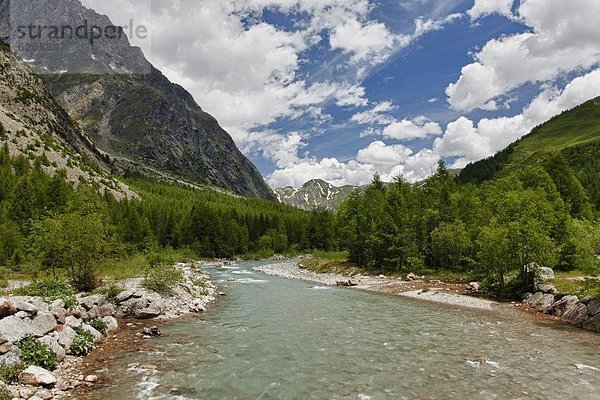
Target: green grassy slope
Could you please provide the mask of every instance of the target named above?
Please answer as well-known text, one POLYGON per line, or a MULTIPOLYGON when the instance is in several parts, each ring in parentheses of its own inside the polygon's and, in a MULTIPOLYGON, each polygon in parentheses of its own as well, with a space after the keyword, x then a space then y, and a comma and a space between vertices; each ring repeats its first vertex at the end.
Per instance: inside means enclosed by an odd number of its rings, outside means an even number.
POLYGON ((589 101, 571 110, 567 111, 536 128, 529 134, 511 145, 506 149, 492 157, 469 165, 462 171, 458 178, 460 183, 479 183, 491 179, 506 170, 528 164, 540 163, 557 153, 562 153, 574 169, 579 172, 586 166, 581 163, 580 157, 576 162, 574 154, 591 153, 584 149, 600 142, 600 97, 589 101))

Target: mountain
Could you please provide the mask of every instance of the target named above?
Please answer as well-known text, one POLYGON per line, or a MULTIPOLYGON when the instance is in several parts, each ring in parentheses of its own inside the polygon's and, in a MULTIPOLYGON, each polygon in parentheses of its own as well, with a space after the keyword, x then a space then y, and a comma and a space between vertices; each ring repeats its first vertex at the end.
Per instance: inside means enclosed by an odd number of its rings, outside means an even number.
MULTIPOLYGON (((53 96, 98 148, 107 154, 112 167, 119 172, 134 172, 171 181, 221 188, 237 194, 266 199, 275 199, 274 194, 254 165, 241 153, 228 133, 219 126, 218 122, 201 108, 184 88, 171 82, 145 59, 140 49, 130 45, 126 36, 114 40, 103 36, 92 44, 84 40, 70 40, 59 54, 49 53, 38 46, 26 47, 20 54, 41 76, 53 96), (46 74, 50 71, 63 73, 46 74)), ((109 19, 83 6, 79 0, 38 0, 34 2, 16 2, 22 9, 9 19, 10 0, 0 0, 0 36, 7 37, 10 31, 7 23, 46 26, 56 25, 76 27, 86 24, 104 27, 112 25, 109 19)))
POLYGON ((567 111, 536 127, 533 131, 494 156, 469 165, 458 175, 458 181, 462 183, 480 183, 511 171, 524 165, 537 164, 542 164, 555 155, 562 155, 569 165, 575 172, 579 180, 586 190, 591 200, 598 208, 600 204, 600 189, 595 178, 600 174, 600 96, 567 111))
POLYGON ((304 210, 310 211, 314 209, 325 209, 331 211, 335 211, 340 205, 351 193, 351 192, 358 187, 350 186, 337 187, 319 179, 306 182, 301 188, 297 189, 290 187, 276 189, 275 193, 279 201, 285 204, 291 205, 304 210))
POLYGON ((41 80, 32 73, 31 69, 20 60, 4 43, 0 41, 0 145, 8 147, 10 154, 15 156, 22 155, 31 160, 42 159, 42 168, 50 174, 63 169, 66 173, 66 179, 74 184, 85 182, 97 187, 103 192, 108 191, 118 198, 136 196, 126 185, 111 177, 110 168, 105 160, 105 156, 81 131, 77 125, 73 123, 67 114, 52 97, 41 80))

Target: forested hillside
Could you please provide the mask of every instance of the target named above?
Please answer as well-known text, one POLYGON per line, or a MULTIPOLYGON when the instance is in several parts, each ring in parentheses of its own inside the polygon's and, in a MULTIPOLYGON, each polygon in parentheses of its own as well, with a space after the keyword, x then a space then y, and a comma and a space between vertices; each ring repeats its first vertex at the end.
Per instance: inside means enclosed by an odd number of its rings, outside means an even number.
POLYGON ((161 250, 166 248, 185 249, 195 258, 232 257, 238 255, 266 257, 276 252, 298 251, 313 248, 328 249, 332 244, 322 237, 322 232, 333 232, 333 216, 326 213, 309 213, 271 201, 231 196, 208 190, 203 191, 160 183, 140 178, 133 178, 128 181, 140 193, 140 199, 116 200, 109 192, 102 196, 92 186, 80 185, 76 188, 68 184, 62 171, 49 175, 44 172, 40 157, 31 164, 25 156, 10 157, 6 143, 0 151, 0 267, 4 267, 0 281, 13 275, 25 272, 31 275, 43 273, 69 277, 74 285, 81 290, 91 290, 97 283, 98 267, 103 261, 124 259, 135 254, 161 250))
POLYGON ((574 171, 580 181, 586 189, 593 204, 600 210, 600 189, 596 177, 600 172, 600 98, 596 98, 553 118, 546 123, 536 128, 528 135, 492 157, 469 165, 463 170, 458 179, 462 183, 479 183, 493 178, 498 175, 506 174, 525 165, 542 165, 555 155, 561 154, 574 171))
MULTIPOLYGON (((443 164, 439 166, 437 173, 421 186, 412 185, 399 178, 393 186, 386 188, 377 177, 364 193, 356 192, 342 205, 337 220, 341 245, 348 250, 351 262, 374 269, 396 271, 449 271, 485 279, 488 285, 504 291, 509 281, 512 293, 530 290, 534 271, 530 267, 533 263, 566 271, 575 270, 590 274, 600 274, 600 229, 597 223, 598 214, 589 203, 587 194, 570 167, 559 154, 542 166, 525 166, 478 186, 471 184, 457 184, 443 164)), ((594 180, 596 185, 600 178, 597 174, 594 180)))

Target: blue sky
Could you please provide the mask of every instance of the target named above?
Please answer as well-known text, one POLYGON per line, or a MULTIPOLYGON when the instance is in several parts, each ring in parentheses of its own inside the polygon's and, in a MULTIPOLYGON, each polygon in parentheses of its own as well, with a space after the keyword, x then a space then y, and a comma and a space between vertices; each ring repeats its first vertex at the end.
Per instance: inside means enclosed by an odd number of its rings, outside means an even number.
MULTIPOLYGON (((366 184, 376 171, 388 180, 401 173, 410 180, 421 180, 433 172, 439 158, 456 168, 493 154, 552 116, 600 94, 600 40, 600 26, 595 19, 600 13, 600 1, 590 0, 367 0, 152 0, 152 43, 139 43, 148 58, 172 80, 185 86, 204 109, 216 117, 273 187, 299 186, 309 179, 320 178, 336 184, 366 184)), ((128 17, 126 10, 135 13, 136 0, 82 0, 86 4, 118 21, 128 17)))

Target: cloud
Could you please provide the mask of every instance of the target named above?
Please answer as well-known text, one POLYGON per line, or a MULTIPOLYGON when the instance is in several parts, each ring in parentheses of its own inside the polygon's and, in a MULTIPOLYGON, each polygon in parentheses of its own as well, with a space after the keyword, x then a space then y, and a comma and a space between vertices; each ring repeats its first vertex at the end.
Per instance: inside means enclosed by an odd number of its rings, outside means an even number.
POLYGON ((454 167, 461 167, 472 161, 478 160, 494 154, 530 132, 534 127, 547 121, 552 117, 600 95, 600 68, 574 79, 561 90, 554 87, 547 88, 538 96, 519 114, 515 116, 480 120, 478 124, 465 117, 461 117, 457 120, 449 124, 443 137, 436 140, 432 149, 444 157, 454 156, 459 158, 454 167))
POLYGON ((394 166, 406 162, 413 153, 409 148, 401 145, 387 145, 381 141, 375 141, 366 148, 359 151, 357 155, 356 160, 362 163, 375 165, 376 166, 394 166))
MULTIPOLYGON (((600 10, 600 2, 593 0, 572 0, 568 2, 561 0, 527 0, 521 2, 516 19, 531 28, 531 32, 522 33, 490 40, 475 56, 474 62, 463 67, 459 81, 448 86, 446 91, 450 105, 458 111, 468 112, 478 108, 490 108, 494 104, 490 102, 527 83, 541 83, 554 80, 558 77, 570 72, 590 69, 600 61, 600 25, 597 20, 600 10)), ((477 10, 485 10, 481 4, 472 14, 477 15, 477 10)))
POLYGON ((474 6, 470 9, 467 13, 472 20, 475 20, 481 17, 495 13, 497 13, 508 17, 512 16, 512 7, 514 3, 514 0, 475 0, 474 6))
POLYGON ((429 137, 427 136, 434 136, 441 135, 443 132, 439 124, 431 121, 426 117, 421 116, 413 120, 405 119, 400 121, 396 121, 385 127, 381 133, 381 135, 389 139, 402 140, 410 140, 429 137))
POLYGON ((393 117, 385 114, 386 113, 395 110, 397 107, 390 102, 381 102, 376 104, 372 109, 354 114, 351 118, 351 121, 361 125, 373 124, 384 125, 389 124, 395 121, 393 117))

